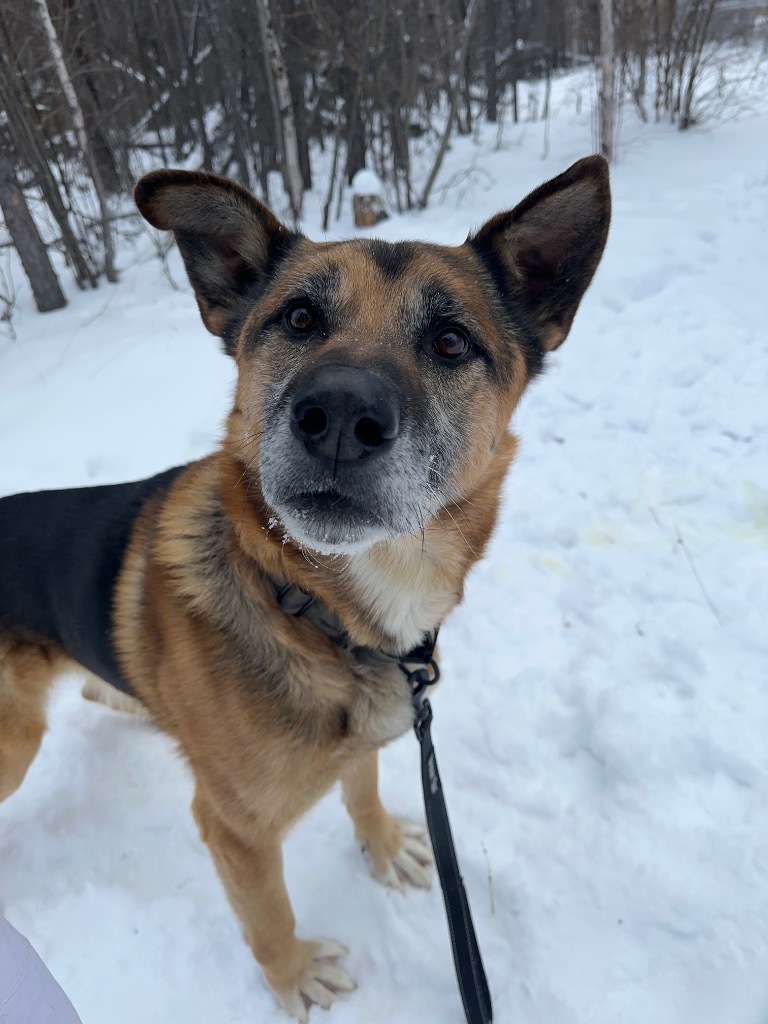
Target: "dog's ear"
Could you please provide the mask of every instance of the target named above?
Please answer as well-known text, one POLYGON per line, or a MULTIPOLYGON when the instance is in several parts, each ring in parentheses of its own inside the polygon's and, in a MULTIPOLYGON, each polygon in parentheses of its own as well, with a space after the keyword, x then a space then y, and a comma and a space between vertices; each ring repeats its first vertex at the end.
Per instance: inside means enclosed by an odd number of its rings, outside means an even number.
POLYGON ((608 164, 601 156, 591 156, 578 161, 562 174, 537 188, 512 211, 498 215, 486 223, 469 241, 490 267, 506 298, 521 304, 531 321, 545 350, 555 349, 565 340, 580 302, 595 272, 604 248, 609 228, 611 207, 608 164))
POLYGON ((233 182, 206 172, 189 172, 178 170, 158 170, 141 178, 136 185, 134 196, 139 212, 153 227, 174 232, 205 325, 211 333, 224 338, 229 350, 232 339, 227 337, 227 326, 237 311, 242 298, 285 253, 296 236, 279 222, 270 211, 246 190, 233 182))

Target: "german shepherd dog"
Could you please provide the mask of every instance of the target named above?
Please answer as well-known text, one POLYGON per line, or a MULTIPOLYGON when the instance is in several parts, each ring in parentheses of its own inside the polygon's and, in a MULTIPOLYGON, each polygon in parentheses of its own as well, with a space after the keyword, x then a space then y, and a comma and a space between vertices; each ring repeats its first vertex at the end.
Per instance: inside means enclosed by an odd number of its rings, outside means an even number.
POLYGON ((410 728, 414 715, 408 682, 396 660, 420 644, 461 600, 465 577, 487 544, 496 521, 502 484, 517 447, 508 422, 528 382, 541 371, 546 354, 563 343, 602 254, 611 217, 607 164, 593 155, 537 189, 512 210, 495 216, 459 247, 373 240, 315 243, 286 227, 239 185, 208 173, 161 169, 140 179, 134 195, 140 212, 153 227, 174 232, 204 322, 238 364, 236 393, 220 448, 206 458, 139 483, 14 495, 0 501, 0 801, 19 787, 45 733, 47 697, 55 674, 74 663, 89 672, 86 693, 118 706, 135 702, 178 743, 195 777, 193 813, 256 959, 281 1006, 303 1022, 312 1003, 327 1007, 354 984, 338 961, 347 951, 337 942, 299 940, 283 878, 281 844, 286 831, 337 781, 374 876, 389 886, 429 885, 431 854, 424 830, 390 816, 378 798, 377 751, 410 728))

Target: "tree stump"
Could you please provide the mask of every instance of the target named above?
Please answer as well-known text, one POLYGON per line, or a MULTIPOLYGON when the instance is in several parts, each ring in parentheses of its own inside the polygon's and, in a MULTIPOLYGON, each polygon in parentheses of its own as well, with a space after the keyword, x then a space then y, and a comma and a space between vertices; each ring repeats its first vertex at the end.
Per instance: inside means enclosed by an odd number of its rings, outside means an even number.
POLYGON ((372 227, 389 216, 386 210, 382 197, 383 188, 380 181, 374 173, 366 169, 362 169, 355 174, 351 184, 354 220, 357 227, 372 227))

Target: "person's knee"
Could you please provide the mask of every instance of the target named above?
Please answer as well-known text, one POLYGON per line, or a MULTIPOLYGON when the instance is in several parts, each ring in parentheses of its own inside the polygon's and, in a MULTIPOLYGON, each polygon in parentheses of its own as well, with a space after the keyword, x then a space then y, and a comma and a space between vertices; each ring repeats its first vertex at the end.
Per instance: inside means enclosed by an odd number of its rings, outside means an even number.
POLYGON ((80 1019, 66 996, 29 942, 0 915, 0 1019, 6 1024, 81 1024, 80 1019))

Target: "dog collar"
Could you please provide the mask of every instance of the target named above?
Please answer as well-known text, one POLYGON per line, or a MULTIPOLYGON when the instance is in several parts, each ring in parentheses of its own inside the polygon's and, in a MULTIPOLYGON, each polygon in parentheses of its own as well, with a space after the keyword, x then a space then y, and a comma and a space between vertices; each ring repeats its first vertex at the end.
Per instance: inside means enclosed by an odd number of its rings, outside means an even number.
POLYGON ((283 611, 295 618, 302 618, 309 622, 338 646, 347 651, 358 660, 367 664, 378 662, 398 665, 407 677, 413 693, 420 694, 429 686, 437 682, 440 674, 434 655, 439 627, 427 634, 419 644, 403 655, 377 648, 360 645, 353 645, 339 618, 320 600, 294 583, 270 576, 270 582, 277 601, 283 611))

